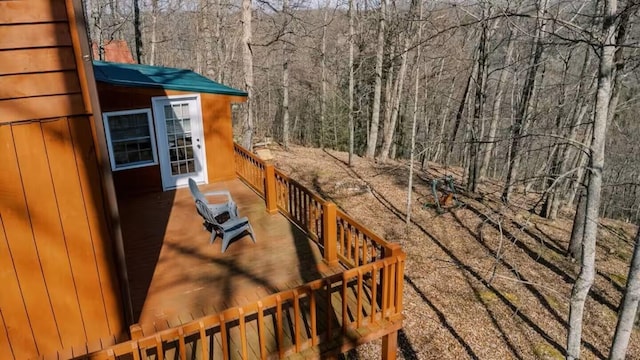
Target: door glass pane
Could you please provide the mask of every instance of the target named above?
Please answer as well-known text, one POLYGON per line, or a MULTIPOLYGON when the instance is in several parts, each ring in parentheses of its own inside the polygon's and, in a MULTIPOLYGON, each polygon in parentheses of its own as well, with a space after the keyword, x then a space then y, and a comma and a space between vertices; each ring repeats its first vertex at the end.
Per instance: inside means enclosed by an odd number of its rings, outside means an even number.
POLYGON ((166 124, 167 141, 171 164, 171 172, 173 176, 195 173, 196 169, 195 157, 192 139, 192 127, 190 115, 189 103, 181 103, 177 104, 165 105, 164 108, 166 124))

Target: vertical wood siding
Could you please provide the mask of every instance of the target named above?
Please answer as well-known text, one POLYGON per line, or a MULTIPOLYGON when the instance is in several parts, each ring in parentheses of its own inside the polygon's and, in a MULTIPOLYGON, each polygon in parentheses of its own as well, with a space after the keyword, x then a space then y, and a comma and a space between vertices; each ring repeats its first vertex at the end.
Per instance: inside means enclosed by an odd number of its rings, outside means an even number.
POLYGON ((0 359, 21 359, 54 353, 63 348, 77 348, 122 332, 124 328, 118 282, 116 277, 104 198, 92 132, 91 117, 84 102, 76 65, 75 51, 64 0, 1 0, 0 5, 0 165, 0 285, 0 359))
POLYGON ((41 354, 51 354, 59 349, 78 346, 122 331, 121 310, 104 212, 101 206, 95 206, 102 202, 89 122, 86 117, 67 118, 0 126, 0 163, 4 164, 0 177, 0 261, 2 268, 0 279, 4 289, 0 293, 0 304, 10 349, 0 340, 0 354, 11 351, 16 359, 41 354))

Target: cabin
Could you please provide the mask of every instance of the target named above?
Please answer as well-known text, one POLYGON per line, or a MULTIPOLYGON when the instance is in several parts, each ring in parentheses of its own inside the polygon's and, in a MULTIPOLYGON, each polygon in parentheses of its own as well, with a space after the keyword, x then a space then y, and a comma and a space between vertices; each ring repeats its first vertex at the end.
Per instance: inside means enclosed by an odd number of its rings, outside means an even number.
POLYGON ((245 101, 247 93, 217 83, 189 70, 155 66, 94 61, 93 66, 106 137, 115 188, 118 194, 131 194, 162 191, 186 185, 188 178, 193 178, 200 184, 216 182, 235 178, 231 103, 245 101))
POLYGON ((58 358, 125 359, 198 358, 330 358, 366 342, 382 338, 381 358, 395 359, 398 332, 402 325, 403 278, 405 255, 398 245, 382 239, 339 208, 232 140, 231 104, 245 101, 246 93, 214 82, 187 70, 92 61, 81 0, 0 0, 0 165, 0 284, 0 359, 58 358), (224 253, 219 239, 211 243, 185 182, 194 177, 203 192, 227 190, 253 226, 256 243, 247 236, 236 238, 224 253))

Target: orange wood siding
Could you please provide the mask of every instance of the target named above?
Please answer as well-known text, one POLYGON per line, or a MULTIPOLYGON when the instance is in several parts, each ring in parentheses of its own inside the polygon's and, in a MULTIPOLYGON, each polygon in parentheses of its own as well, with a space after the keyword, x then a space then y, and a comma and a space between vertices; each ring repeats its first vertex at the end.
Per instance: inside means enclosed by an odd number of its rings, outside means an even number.
POLYGON ((245 101, 245 97, 239 97, 220 95, 206 94, 202 94, 201 97, 204 133, 205 140, 206 160, 208 171, 208 182, 212 182, 232 179, 236 177, 235 172, 231 103, 245 101))
POLYGON ((68 23, 64 22, 58 23, 19 24, 0 26, 0 49, 4 50, 8 49, 31 48, 70 46, 72 46, 68 23))
POLYGON ((0 161, 4 166, 4 171, 0 173, 0 213, 1 217, 0 260, 4 270, 0 277, 4 288, 0 295, 0 303, 15 359, 42 354, 50 354, 61 348, 69 348, 122 332, 123 328, 118 286, 113 269, 109 239, 100 190, 94 152, 87 117, 57 119, 52 121, 27 123, 0 126, 0 161))
MULTIPOLYGON (((235 170, 231 105, 232 103, 245 101, 245 97, 211 94, 200 94, 201 99, 207 170, 209 183, 236 178, 235 170)), ((149 88, 143 88, 116 86, 102 83, 98 83, 102 112, 152 108, 152 97, 178 95, 193 95, 194 93, 179 91, 149 88)), ((148 166, 150 167, 127 170, 114 171, 114 182, 119 195, 125 194, 156 191, 158 186, 162 187, 161 175, 159 166, 148 166), (136 175, 141 175, 150 188, 144 189, 144 183, 136 175)))
POLYGON ((125 331, 119 287, 112 257, 112 244, 92 130, 76 67, 76 55, 81 50, 74 42, 64 0, 1 0, 0 5, 0 140, 0 283, 0 359, 22 359, 51 354, 63 348, 76 348, 125 331))
POLYGON ((64 0, 4 0, 0 2, 0 24, 38 23, 44 22, 67 21, 66 9, 64 0))
POLYGON ((81 90, 77 75, 75 71, 62 71, 57 72, 30 74, 23 74, 0 76, 0 100, 6 99, 65 94, 69 92, 74 93, 80 93, 81 90), (44 84, 48 86, 41 86, 44 84))

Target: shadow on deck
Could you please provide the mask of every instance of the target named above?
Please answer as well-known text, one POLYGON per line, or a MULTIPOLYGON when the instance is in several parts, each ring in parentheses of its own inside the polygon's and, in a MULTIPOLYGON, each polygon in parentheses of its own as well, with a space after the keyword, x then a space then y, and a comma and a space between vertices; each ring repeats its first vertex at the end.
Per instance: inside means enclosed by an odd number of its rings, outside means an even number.
POLYGON ((180 189, 119 199, 119 204, 134 318, 141 325, 144 335, 185 323, 209 314, 219 313, 226 309, 255 302, 271 294, 290 289, 345 270, 342 266, 329 267, 323 262, 320 248, 300 230, 280 213, 270 215, 266 210, 264 200, 238 179, 201 186, 203 192, 225 189, 230 191, 238 206, 240 216, 247 216, 252 224, 257 242, 253 243, 248 235, 233 241, 225 253, 221 253, 221 239, 217 238, 213 244, 209 244, 209 233, 202 227, 202 219, 196 212, 193 199, 188 189, 180 189))

